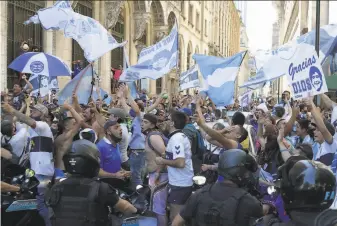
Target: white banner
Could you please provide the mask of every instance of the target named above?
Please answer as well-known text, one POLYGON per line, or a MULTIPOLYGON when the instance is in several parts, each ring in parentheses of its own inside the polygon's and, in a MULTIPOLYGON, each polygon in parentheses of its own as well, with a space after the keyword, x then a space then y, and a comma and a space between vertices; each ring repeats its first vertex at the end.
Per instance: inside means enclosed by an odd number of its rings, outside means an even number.
POLYGON ((240 106, 243 107, 249 106, 250 101, 251 103, 251 97, 253 92, 254 91, 250 90, 246 92, 239 97, 240 106))
POLYGON ((300 44, 295 47, 294 53, 293 57, 289 60, 287 76, 288 82, 291 87, 293 94, 295 100, 305 98, 327 92, 328 91, 326 83, 324 74, 318 57, 314 47, 306 44, 300 44))
POLYGON ((200 87, 200 85, 198 73, 198 67, 199 66, 195 65, 188 70, 182 73, 181 73, 179 81, 180 81, 180 89, 183 90, 191 88, 200 87))
POLYGON ((120 81, 130 82, 145 78, 149 78, 155 80, 162 77, 173 69, 177 66, 178 48, 178 27, 176 23, 172 29, 169 35, 165 37, 160 41, 153 45, 143 49, 142 50, 139 55, 139 58, 137 64, 129 67, 124 71, 120 77, 120 81))

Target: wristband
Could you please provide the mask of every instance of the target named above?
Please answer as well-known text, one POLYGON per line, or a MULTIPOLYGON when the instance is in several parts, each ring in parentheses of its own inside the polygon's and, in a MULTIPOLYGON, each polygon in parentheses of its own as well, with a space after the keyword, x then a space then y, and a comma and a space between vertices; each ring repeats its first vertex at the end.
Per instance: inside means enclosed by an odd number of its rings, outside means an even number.
POLYGON ((55 179, 58 179, 65 178, 65 174, 64 174, 63 170, 59 169, 60 168, 55 168, 55 179))

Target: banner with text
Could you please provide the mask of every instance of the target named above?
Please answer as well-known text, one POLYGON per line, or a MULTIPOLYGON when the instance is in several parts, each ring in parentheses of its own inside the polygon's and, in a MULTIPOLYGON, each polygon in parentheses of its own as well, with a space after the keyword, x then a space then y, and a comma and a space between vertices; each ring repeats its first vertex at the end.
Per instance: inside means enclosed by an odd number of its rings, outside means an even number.
POLYGON ((326 83, 324 74, 319 59, 315 50, 312 46, 305 44, 297 45, 296 49, 292 58, 288 64, 288 69, 287 76, 288 82, 291 87, 293 94, 295 100, 305 98, 319 94, 324 93, 328 91, 326 83))
POLYGON ((200 87, 200 84, 198 74, 198 67, 199 66, 195 65, 188 70, 182 73, 181 73, 179 81, 180 81, 180 90, 183 90, 191 88, 200 87))
POLYGON ((253 91, 251 90, 250 90, 246 92, 239 97, 240 106, 243 107, 249 106, 249 104, 251 101, 251 99, 253 91))

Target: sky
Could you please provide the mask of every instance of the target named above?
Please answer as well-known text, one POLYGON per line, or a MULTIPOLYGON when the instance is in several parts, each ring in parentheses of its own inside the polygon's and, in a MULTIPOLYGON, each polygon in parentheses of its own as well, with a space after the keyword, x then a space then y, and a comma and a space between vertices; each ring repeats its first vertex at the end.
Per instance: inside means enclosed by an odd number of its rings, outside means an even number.
POLYGON ((275 9, 272 5, 272 1, 247 1, 247 22, 246 29, 249 40, 249 47, 253 52, 259 49, 264 49, 266 50, 271 48, 272 44, 272 25, 276 20, 277 15, 275 9))

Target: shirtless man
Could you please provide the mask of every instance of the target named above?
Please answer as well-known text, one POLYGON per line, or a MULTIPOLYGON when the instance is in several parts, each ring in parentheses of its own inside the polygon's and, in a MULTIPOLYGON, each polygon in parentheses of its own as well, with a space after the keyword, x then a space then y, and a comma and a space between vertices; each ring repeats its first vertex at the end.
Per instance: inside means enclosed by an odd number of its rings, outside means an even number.
POLYGON ((78 132, 80 127, 83 122, 83 121, 82 117, 78 114, 72 106, 64 102, 63 109, 70 112, 72 116, 65 119, 64 120, 64 129, 62 134, 58 136, 55 140, 56 154, 55 168, 57 168, 56 172, 57 171, 60 170, 64 170, 63 157, 65 153, 69 148, 72 144, 73 140, 73 138, 78 132))
POLYGON ((168 179, 168 175, 166 169, 161 166, 158 166, 155 161, 156 157, 161 157, 165 154, 166 148, 164 139, 167 139, 157 129, 156 125, 157 123, 157 119, 155 115, 147 113, 143 117, 141 126, 142 128, 142 132, 146 135, 145 144, 145 153, 147 172, 149 172, 149 185, 152 193, 150 203, 151 210, 156 213, 158 225, 161 226, 167 225, 166 209, 167 187, 168 179))
POLYGON ((91 128, 95 131, 98 136, 98 140, 101 140, 105 135, 104 128, 105 119, 98 111, 95 104, 91 102, 87 108, 83 111, 84 123, 84 128, 91 128))

